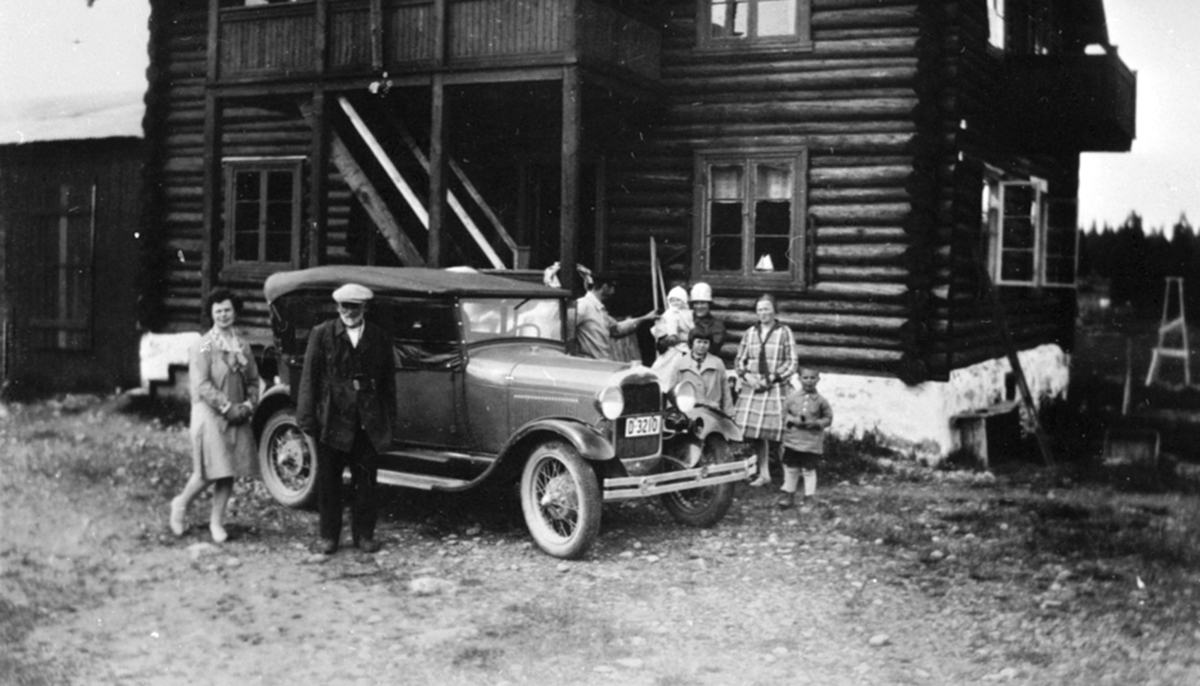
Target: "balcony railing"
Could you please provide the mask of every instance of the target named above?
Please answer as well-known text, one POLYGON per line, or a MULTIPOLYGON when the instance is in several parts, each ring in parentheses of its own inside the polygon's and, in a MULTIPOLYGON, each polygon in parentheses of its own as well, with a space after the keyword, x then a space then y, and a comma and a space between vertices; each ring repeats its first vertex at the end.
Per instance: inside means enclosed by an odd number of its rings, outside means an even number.
POLYGON ((391 73, 421 72, 434 70, 532 66, 578 63, 625 71, 650 80, 659 78, 660 35, 656 29, 597 0, 445 0, 444 25, 439 27, 435 0, 329 0, 324 23, 319 20, 320 3, 307 1, 222 9, 219 15, 218 40, 219 46, 218 79, 225 82, 308 77, 321 72, 333 75, 365 74, 385 70, 391 73), (318 31, 324 25, 326 52, 321 54, 318 31))
POLYGON ((1129 151, 1136 134, 1136 76, 1114 52, 1100 55, 1006 55, 1003 71, 1002 106, 1012 141, 1026 149, 1071 149, 1081 151, 1129 151))

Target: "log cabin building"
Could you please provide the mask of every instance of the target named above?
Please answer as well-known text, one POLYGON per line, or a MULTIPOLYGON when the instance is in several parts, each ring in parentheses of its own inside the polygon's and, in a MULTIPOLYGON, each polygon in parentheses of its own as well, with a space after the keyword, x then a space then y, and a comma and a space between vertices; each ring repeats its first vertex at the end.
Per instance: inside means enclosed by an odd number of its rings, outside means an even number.
MULTIPOLYGON (((1011 398, 1012 383, 990 281, 1034 392, 1047 396, 1065 390, 1075 317, 1076 200, 1082 151, 1128 151, 1134 138, 1136 79, 1109 43, 1103 0, 222 0, 153 0, 147 134, 154 187, 148 201, 160 278, 152 324, 165 331, 195 328, 202 296, 218 284, 247 294, 250 332, 268 333, 261 283, 272 271, 335 263, 452 266, 539 271, 557 261, 628 274, 614 310, 643 311, 651 300, 649 239, 653 237, 669 283, 709 282, 716 293, 714 309, 738 334, 752 323, 755 295, 772 291, 796 337, 802 362, 820 368, 843 433, 876 431, 891 443, 942 456, 953 448, 952 415, 1011 398)), ((565 286, 575 286, 574 269, 561 270, 565 286)))

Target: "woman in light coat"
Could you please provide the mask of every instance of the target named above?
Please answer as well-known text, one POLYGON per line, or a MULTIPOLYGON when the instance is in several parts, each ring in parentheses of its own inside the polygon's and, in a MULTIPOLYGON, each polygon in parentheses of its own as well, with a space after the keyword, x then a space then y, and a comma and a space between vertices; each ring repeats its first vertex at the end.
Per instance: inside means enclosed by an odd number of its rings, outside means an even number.
POLYGON ((224 526, 225 510, 232 492, 234 478, 249 476, 255 452, 254 440, 249 420, 259 397, 259 374, 250 346, 235 332, 234 325, 242 300, 226 289, 217 289, 206 300, 206 312, 212 317, 213 327, 189 349, 189 381, 191 400, 190 430, 193 452, 193 471, 183 490, 171 503, 170 526, 175 536, 182 536, 186 529, 186 510, 191 501, 211 484, 214 488, 209 527, 213 542, 222 543, 228 538, 224 526))

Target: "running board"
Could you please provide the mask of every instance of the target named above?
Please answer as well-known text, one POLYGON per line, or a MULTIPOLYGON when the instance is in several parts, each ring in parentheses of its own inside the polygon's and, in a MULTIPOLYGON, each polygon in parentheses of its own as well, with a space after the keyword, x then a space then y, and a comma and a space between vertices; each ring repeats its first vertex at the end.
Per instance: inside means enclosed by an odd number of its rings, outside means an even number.
POLYGON ((472 481, 451 478, 380 470, 377 475, 377 483, 386 485, 411 488, 430 491, 437 490, 460 490, 470 485, 472 481))
POLYGON ((484 453, 453 452, 442 450, 411 448, 390 451, 385 454, 389 457, 396 457, 440 464, 451 462, 466 462, 474 464, 489 465, 496 461, 496 456, 484 453))

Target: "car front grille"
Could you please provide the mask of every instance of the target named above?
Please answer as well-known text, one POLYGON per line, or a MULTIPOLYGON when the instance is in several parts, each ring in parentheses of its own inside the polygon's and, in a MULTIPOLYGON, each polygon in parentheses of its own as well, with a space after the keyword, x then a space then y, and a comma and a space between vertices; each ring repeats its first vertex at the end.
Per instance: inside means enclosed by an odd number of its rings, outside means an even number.
POLYGON ((616 433, 614 440, 616 454, 619 459, 626 459, 656 455, 660 452, 662 439, 660 422, 660 432, 656 434, 629 438, 624 437, 626 423, 625 419, 632 416, 654 414, 662 416, 662 393, 657 381, 652 380, 648 383, 642 382, 625 384, 621 387, 624 399, 624 415, 615 423, 616 433))

